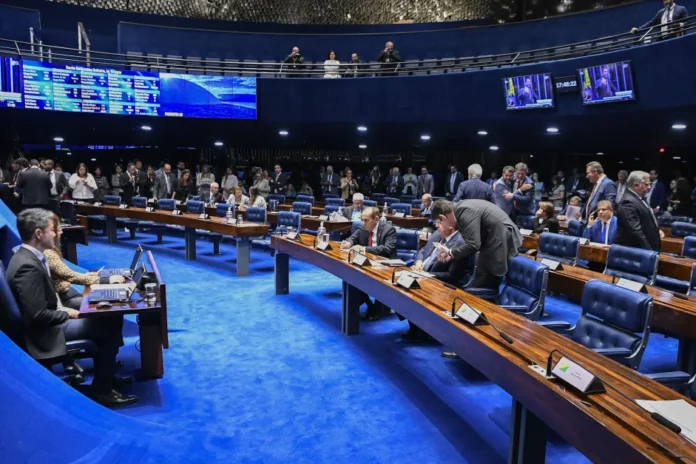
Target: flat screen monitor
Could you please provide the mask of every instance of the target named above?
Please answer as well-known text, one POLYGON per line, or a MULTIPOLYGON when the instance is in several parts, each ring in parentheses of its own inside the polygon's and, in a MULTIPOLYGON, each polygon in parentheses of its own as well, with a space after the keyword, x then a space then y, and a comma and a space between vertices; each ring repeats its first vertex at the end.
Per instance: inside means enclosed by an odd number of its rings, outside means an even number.
POLYGON ((184 74, 166 73, 160 73, 161 93, 160 115, 176 117, 247 119, 256 119, 256 79, 247 77, 217 76, 184 74))
POLYGON ((551 75, 547 73, 504 78, 503 84, 506 100, 506 106, 508 110, 530 109, 537 108, 554 108, 553 89, 551 75))
POLYGON ((579 81, 581 84, 583 104, 588 105, 603 103, 632 100, 635 100, 634 84, 632 76, 631 67, 629 61, 618 62, 578 69, 579 81))
POLYGON ((4 107, 23 108, 22 87, 22 70, 20 61, 13 58, 0 56, 0 107, 4 107))

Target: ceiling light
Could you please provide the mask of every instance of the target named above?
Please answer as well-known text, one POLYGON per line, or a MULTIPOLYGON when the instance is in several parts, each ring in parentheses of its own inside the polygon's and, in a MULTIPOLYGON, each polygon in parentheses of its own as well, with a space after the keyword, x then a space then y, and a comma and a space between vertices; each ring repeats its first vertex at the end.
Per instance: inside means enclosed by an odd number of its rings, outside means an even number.
POLYGON ((673 160, 679 160, 682 158, 679 156, 675 156, 674 155, 673 160))
POLYGON ((555 127, 548 127, 546 130, 547 132, 552 133, 558 133, 559 131, 559 129, 555 127))
POLYGON ((365 132, 367 131, 367 127, 365 126, 359 126, 358 125, 357 130, 361 132, 365 132))
POLYGON ((361 149, 366 149, 367 147, 368 146, 364 144, 360 144, 359 147, 361 149))
POLYGON ((280 130, 279 133, 279 135, 284 136, 286 136, 290 133, 286 130, 280 130))
POLYGON ((60 137, 55 137, 52 139, 56 142, 63 142, 64 140, 64 138, 60 137))
POLYGON ((488 148, 492 151, 496 151, 500 149, 499 148, 497 145, 493 145, 488 148))
POLYGON ((618 164, 624 164, 624 162, 623 161, 619 161, 618 164))
POLYGON ((640 161, 640 158, 639 157, 635 157, 634 160, 636 161, 640 161))
POLYGON ((529 155, 530 158, 534 158, 534 155, 532 154, 529 155))
POLYGON ((660 148, 659 151, 659 153, 663 153, 665 152, 665 148, 660 148))
POLYGON ((672 125, 672 129, 679 130, 683 130, 687 128, 686 124, 680 123, 676 123, 672 125))
POLYGON ((91 161, 94 162, 96 161, 96 158, 91 158, 91 161))
POLYGON ((598 156, 602 156, 605 154, 602 152, 597 152, 596 155, 598 156))
POLYGON ((218 147, 219 147, 223 146, 223 142, 219 141, 215 141, 217 142, 214 142, 214 145, 218 147))
POLYGON ((431 136, 426 134, 420 136, 421 140, 427 141, 431 139, 431 136))
POLYGON ((488 132, 485 130, 479 130, 477 135, 484 136, 488 135, 488 132))
POLYGON ((73 154, 71 152, 67 152, 66 154, 67 156, 71 156, 73 154))
POLYGON ((143 125, 142 127, 141 125, 141 130, 147 131, 151 131, 152 129, 152 127, 148 125, 143 125))

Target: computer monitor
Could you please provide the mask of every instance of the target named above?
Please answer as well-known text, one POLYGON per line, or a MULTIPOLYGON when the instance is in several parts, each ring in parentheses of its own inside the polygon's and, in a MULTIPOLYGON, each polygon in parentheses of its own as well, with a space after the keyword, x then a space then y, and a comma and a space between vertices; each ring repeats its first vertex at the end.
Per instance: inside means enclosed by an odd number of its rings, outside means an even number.
POLYGON ((533 74, 522 76, 503 78, 503 85, 505 94, 507 110, 513 110, 539 108, 554 108, 553 89, 551 75, 547 73, 541 74, 533 74))
POLYGON ((624 61, 601 65, 578 69, 579 81, 581 84, 583 105, 589 105, 621 101, 629 101, 635 99, 634 85, 632 75, 631 67, 629 61, 624 61))

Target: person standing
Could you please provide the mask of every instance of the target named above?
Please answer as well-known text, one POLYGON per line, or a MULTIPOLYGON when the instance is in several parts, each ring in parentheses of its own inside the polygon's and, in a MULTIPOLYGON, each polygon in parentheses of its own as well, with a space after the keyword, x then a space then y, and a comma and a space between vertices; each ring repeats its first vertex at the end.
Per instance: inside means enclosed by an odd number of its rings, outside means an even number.
POLYGON ((664 183, 659 180, 659 173, 655 170, 651 170, 649 173, 651 185, 649 192, 647 193, 646 200, 655 214, 659 214, 661 212, 666 210, 668 205, 668 199, 666 189, 664 183))
POLYGON ((551 193, 549 199, 558 210, 562 209, 564 205, 565 193, 565 187, 560 177, 557 175, 552 178, 552 188, 551 193))
POLYGON ((664 8, 660 9, 654 17, 639 28, 635 27, 631 28, 630 33, 636 33, 640 29, 661 25, 662 38, 668 38, 670 30, 674 31, 683 28, 683 23, 669 24, 677 21, 681 21, 685 19, 689 16, 686 7, 675 4, 674 0, 661 0, 664 8))
MULTIPOLYGON (((255 176, 253 186, 257 188, 259 196, 263 198, 265 203, 265 201, 270 193, 270 188, 269 177, 267 171, 258 171, 255 176)), ((251 195, 251 189, 250 192, 251 195)))
POLYGON ((169 163, 165 163, 156 178, 154 185, 154 196, 157 200, 162 199, 167 199, 171 198, 176 187, 176 179, 174 174, 171 170, 171 166, 169 163))
POLYGON ((215 175, 211 171, 209 165, 204 165, 201 173, 196 176, 196 181, 198 188, 198 194, 201 198, 205 196, 207 197, 210 192, 211 184, 215 182, 215 175))
POLYGON ((381 192, 381 173, 378 165, 375 165, 368 175, 366 179, 365 185, 367 186, 367 194, 371 195, 375 193, 381 192))
POLYGON ((615 204, 619 204, 626 190, 626 181, 629 173, 625 170, 620 170, 617 175, 617 192, 615 204))
POLYGON ((287 187, 287 177, 282 173, 282 168, 278 163, 274 167, 274 172, 273 176, 269 180, 270 193, 276 194, 285 195, 287 187))
POLYGON ((45 170, 48 174, 52 184, 51 188, 50 197, 51 199, 60 201, 61 198, 67 193, 68 189, 68 183, 63 173, 59 172, 54 169, 54 164, 53 160, 48 159, 44 161, 45 170))
POLYGON ((228 167, 225 174, 222 179, 221 186, 220 184, 224 200, 226 202, 233 193, 235 187, 239 184, 237 176, 234 175, 231 167, 228 167))
POLYGON ((617 229, 615 243, 620 245, 657 251, 661 250, 661 240, 665 235, 659 228, 658 222, 652 209, 644 198, 651 187, 650 175, 642 171, 634 171, 629 174, 627 182, 627 190, 617 208, 617 229))
POLYGON ((433 176, 428 173, 427 167, 423 166, 421 169, 421 174, 418 180, 418 194, 421 195, 428 194, 432 195, 434 191, 434 181, 433 176))
POLYGON ((94 193, 98 188, 96 182, 93 177, 88 171, 87 167, 84 163, 80 163, 75 174, 70 177, 69 185, 72 190, 72 196, 74 200, 90 201, 94 201, 94 193))
POLYGON ((502 171, 502 175, 494 184, 492 189, 493 193, 493 202, 510 217, 511 217, 514 211, 513 208, 513 184, 514 168, 511 166, 505 166, 502 171))
POLYGON ((345 177, 341 181, 341 198, 345 200, 353 197, 357 193, 359 192, 359 186, 356 179, 353 178, 352 174, 352 170, 347 169, 345 173, 345 177))
POLYGON ((376 62, 382 63, 380 67, 382 76, 397 76, 398 63, 402 61, 398 50, 394 49, 394 45, 392 41, 387 42, 383 51, 379 55, 376 62))
POLYGON ((326 171, 321 180, 322 191, 324 195, 329 194, 338 194, 338 189, 341 184, 341 180, 339 176, 333 172, 333 167, 329 165, 326 169, 326 171))
POLYGON ((604 200, 608 200, 615 204, 616 196, 616 184, 604 174, 604 170, 599 162, 589 162, 586 167, 586 178, 593 186, 588 201, 582 211, 582 218, 587 220, 591 214, 596 211, 597 202, 604 200))
POLYGON ((29 163, 29 168, 21 172, 17 178, 15 186, 15 191, 21 194, 22 209, 31 208, 48 208, 51 188, 52 184, 48 174, 44 171, 40 169, 38 160, 32 159, 29 163))
POLYGON ((492 194, 492 188, 485 182, 480 179, 482 175, 482 167, 478 164, 473 164, 468 167, 468 180, 461 183, 455 196, 452 201, 457 202, 461 200, 473 199, 477 199, 489 201, 493 201, 492 194))
POLYGON ((519 163, 515 166, 516 178, 513 184, 513 197, 512 195, 514 214, 517 216, 525 216, 534 215, 535 211, 534 192, 534 187, 533 182, 527 175, 528 169, 526 163, 519 163))
POLYGON ((447 180, 445 184, 446 196, 448 199, 452 199, 458 191, 460 185, 464 180, 463 175, 458 171, 456 166, 452 165, 450 168, 450 174, 447 176, 447 180))
POLYGON ((407 167, 407 173, 403 177, 403 183, 404 187, 403 188, 402 193, 406 195, 416 195, 418 188, 418 180, 417 175, 413 174, 413 170, 411 167, 407 167))
POLYGON ((121 196, 122 202, 129 206, 132 206, 132 198, 137 195, 138 185, 138 172, 134 163, 130 161, 127 165, 126 171, 122 174, 120 183, 122 192, 121 196))
POLYGON ((121 188, 123 175, 123 168, 119 165, 115 165, 115 173, 111 177, 112 195, 120 196, 122 192, 121 188))
POLYGON ((176 183, 176 187, 171 197, 173 200, 179 201, 183 203, 187 201, 191 195, 193 195, 195 191, 195 184, 192 178, 191 172, 187 169, 185 169, 180 178, 176 183))
POLYGON ((399 173, 399 167, 394 167, 391 171, 389 176, 385 180, 385 184, 386 194, 389 196, 398 197, 403 189, 403 180, 399 173))
POLYGON ((106 176, 103 176, 100 167, 96 167, 94 171, 94 176, 95 182, 98 188, 94 193, 96 202, 103 202, 104 198, 108 194, 110 187, 106 176))
POLYGON ((545 193, 545 186, 544 182, 540 181, 538 173, 534 172, 531 177, 534 184, 534 199, 537 203, 541 201, 545 193))

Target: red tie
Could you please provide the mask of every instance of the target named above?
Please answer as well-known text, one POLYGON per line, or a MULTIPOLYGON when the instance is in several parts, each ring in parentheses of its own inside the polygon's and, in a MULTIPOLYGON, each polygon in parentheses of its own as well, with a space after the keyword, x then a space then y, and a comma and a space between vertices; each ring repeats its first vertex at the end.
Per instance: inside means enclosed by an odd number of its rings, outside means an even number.
POLYGON ((368 246, 371 247, 372 247, 373 243, 373 235, 371 231, 369 234, 368 242, 368 246))

